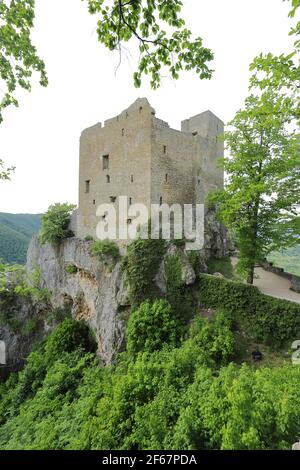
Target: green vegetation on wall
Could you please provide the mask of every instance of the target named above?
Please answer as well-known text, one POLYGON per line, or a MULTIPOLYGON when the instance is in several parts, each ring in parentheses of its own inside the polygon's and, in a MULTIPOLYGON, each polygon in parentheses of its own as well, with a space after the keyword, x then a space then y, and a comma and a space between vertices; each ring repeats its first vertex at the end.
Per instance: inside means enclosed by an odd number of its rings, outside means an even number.
POLYGON ((121 268, 124 273, 126 282, 128 286, 130 299, 132 306, 137 307, 144 299, 153 299, 158 294, 158 290, 155 284, 154 279, 157 273, 158 269, 166 250, 166 245, 164 240, 142 239, 135 239, 128 247, 126 255, 123 258, 121 268))
POLYGON ((199 279, 200 298, 204 306, 211 308, 222 308, 228 312, 236 321, 241 322, 247 327, 248 333, 258 340, 265 342, 271 345, 281 345, 288 340, 295 340, 300 333, 300 305, 289 301, 274 298, 260 293, 256 287, 237 282, 202 274, 199 279))

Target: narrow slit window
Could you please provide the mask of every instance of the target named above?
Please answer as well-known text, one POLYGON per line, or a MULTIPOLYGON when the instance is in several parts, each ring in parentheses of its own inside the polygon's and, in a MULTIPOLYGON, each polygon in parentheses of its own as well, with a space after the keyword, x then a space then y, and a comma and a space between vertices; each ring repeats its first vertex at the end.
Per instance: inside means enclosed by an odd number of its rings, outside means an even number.
POLYGON ((129 205, 132 205, 132 198, 130 196, 129 201, 129 205))
POLYGON ((113 203, 115 203, 116 199, 116 196, 110 196, 110 201, 113 203))
POLYGON ((105 170, 109 169, 109 155, 103 155, 102 160, 103 166, 103 170, 105 170))
POLYGON ((94 206, 96 204, 96 200, 94 198, 93 203, 94 206))
POLYGON ((163 147, 163 153, 166 154, 167 152, 167 147, 165 144, 163 147))
POLYGON ((132 174, 130 180, 131 178, 131 182, 135 181, 134 180, 134 178, 132 174))
POLYGON ((86 180, 85 183, 85 193, 89 193, 90 191, 90 180, 86 180))
POLYGON ((125 131, 123 127, 122 130, 122 136, 124 136, 125 131))
POLYGON ((132 223, 132 219, 127 219, 127 224, 131 224, 132 223))
POLYGON ((168 182, 168 174, 165 174, 165 182, 168 182))
POLYGON ((163 201, 162 195, 160 198, 160 205, 162 205, 163 201))
POLYGON ((106 182, 109 183, 110 183, 110 175, 106 175, 106 182))

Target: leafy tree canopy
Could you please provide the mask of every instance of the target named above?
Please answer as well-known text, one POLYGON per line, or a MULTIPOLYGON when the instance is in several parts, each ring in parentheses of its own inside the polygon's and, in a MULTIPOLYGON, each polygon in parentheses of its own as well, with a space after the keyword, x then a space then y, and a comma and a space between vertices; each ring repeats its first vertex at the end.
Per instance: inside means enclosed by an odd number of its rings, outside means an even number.
POLYGON ((34 0, 14 0, 8 1, 0 0, 0 42, 1 46, 0 53, 0 78, 1 88, 4 88, 4 93, 0 101, 0 124, 3 118, 2 115, 2 110, 11 104, 18 105, 18 102, 15 96, 15 92, 18 87, 31 91, 31 79, 34 72, 39 72, 41 85, 46 86, 48 82, 45 70, 44 62, 38 57, 36 49, 31 40, 31 30, 33 26, 34 16, 34 8, 35 4, 34 0))
POLYGON ((178 79, 180 70, 195 70, 201 79, 211 79, 212 71, 207 64, 214 58, 211 50, 204 47, 201 37, 192 40, 192 32, 185 27, 185 23, 180 14, 183 4, 182 0, 115 0, 111 1, 101 0, 87 0, 90 13, 99 15, 97 32, 99 41, 111 50, 118 50, 122 54, 122 44, 133 38, 137 38, 139 45, 140 58, 137 70, 134 74, 134 83, 137 88, 141 85, 142 75, 149 74, 151 78, 151 85, 154 89, 159 87, 161 82, 161 70, 164 66, 174 79, 178 79))
POLYGON ((40 238, 41 243, 59 243, 63 239, 68 237, 72 235, 69 229, 69 225, 70 217, 72 212, 76 206, 71 204, 65 203, 61 204, 57 203, 50 206, 48 210, 42 217, 41 221, 41 225, 42 225, 39 238, 40 238))
MULTIPOLYGON (((99 42, 110 50, 118 50, 121 58, 123 44, 134 38, 138 41, 140 56, 136 71, 134 75, 134 83, 136 87, 140 87, 143 74, 148 74, 151 78, 151 85, 154 89, 159 87, 161 82, 161 74, 163 67, 175 79, 179 79, 179 72, 183 70, 195 70, 201 79, 210 79, 213 73, 208 64, 214 58, 211 50, 203 46, 201 36, 193 39, 191 31, 187 28, 181 15, 183 1, 176 0, 81 0, 87 2, 89 13, 97 15, 97 31, 99 42)), ((4 92, 0 100, 0 124, 3 119, 2 114, 3 109, 12 104, 17 106, 18 102, 15 93, 18 87, 31 91, 32 75, 37 71, 42 86, 47 86, 48 80, 43 60, 39 58, 36 48, 32 43, 31 32, 34 24, 35 12, 35 0, 0 0, 0 80, 4 92)))

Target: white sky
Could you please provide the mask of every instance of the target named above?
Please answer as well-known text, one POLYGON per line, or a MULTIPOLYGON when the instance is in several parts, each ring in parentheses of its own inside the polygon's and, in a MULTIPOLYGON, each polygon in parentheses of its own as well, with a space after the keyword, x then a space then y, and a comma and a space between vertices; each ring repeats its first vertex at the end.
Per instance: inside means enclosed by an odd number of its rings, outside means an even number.
POLYGON ((158 91, 152 91, 146 80, 140 89, 134 88, 132 74, 135 69, 135 41, 132 49, 132 59, 123 57, 122 65, 115 76, 115 67, 118 62, 118 55, 109 52, 97 42, 96 27, 96 17, 88 14, 85 1, 77 0, 36 0, 36 15, 34 41, 40 55, 45 61, 50 83, 46 89, 36 84, 31 93, 19 92, 19 108, 12 107, 5 111, 4 123, 0 125, 0 156, 6 163, 17 167, 11 182, 0 182, 0 212, 44 212, 53 202, 68 202, 77 203, 79 135, 84 128, 114 116, 127 107, 138 97, 146 96, 157 112, 157 117, 168 121, 172 127, 179 128, 181 121, 209 108, 226 122, 231 119, 242 104, 247 94, 249 73, 248 67, 253 58, 261 52, 281 53, 289 50, 293 40, 287 36, 292 22, 288 19, 289 3, 278 0, 184 0, 184 17, 188 26, 196 36, 202 36, 205 46, 211 48, 215 54, 214 68, 215 72, 211 81, 200 81, 193 72, 185 73, 176 83, 166 77, 158 91))

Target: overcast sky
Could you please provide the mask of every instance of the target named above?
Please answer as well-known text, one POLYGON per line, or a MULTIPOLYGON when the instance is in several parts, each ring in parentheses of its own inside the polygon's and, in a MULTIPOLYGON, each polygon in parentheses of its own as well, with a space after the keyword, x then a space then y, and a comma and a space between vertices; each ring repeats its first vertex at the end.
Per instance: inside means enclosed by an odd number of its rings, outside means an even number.
POLYGON ((96 28, 96 17, 88 14, 85 1, 77 0, 36 0, 36 18, 33 38, 40 55, 45 61, 50 83, 46 89, 36 84, 31 94, 24 92, 19 93, 19 108, 9 108, 4 114, 4 123, 0 125, 0 157, 7 163, 17 167, 11 182, 0 182, 0 212, 30 213, 43 212, 53 202, 68 202, 77 203, 78 181, 79 135, 84 128, 114 116, 127 107, 138 97, 146 96, 157 112, 156 116, 167 121, 172 127, 179 128, 181 120, 210 109, 226 123, 242 105, 247 93, 249 75, 248 68, 253 58, 261 52, 281 53, 290 50, 292 40, 288 36, 291 22, 288 18, 289 4, 280 0, 184 0, 184 17, 189 28, 204 39, 204 45, 212 49, 215 55, 213 66, 215 72, 211 81, 200 81, 193 72, 183 74, 177 82, 165 78, 160 89, 156 91, 151 90, 146 80, 139 90, 133 87, 132 74, 135 68, 135 42, 131 46, 132 58, 123 56, 122 65, 115 75, 118 56, 105 50, 97 41, 96 28))

